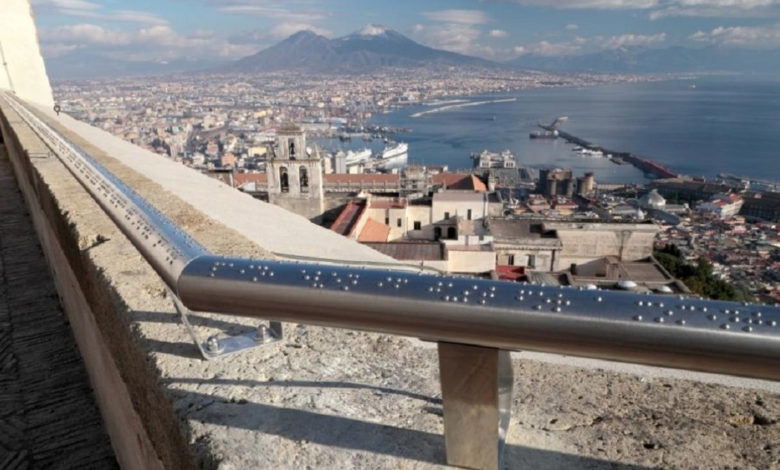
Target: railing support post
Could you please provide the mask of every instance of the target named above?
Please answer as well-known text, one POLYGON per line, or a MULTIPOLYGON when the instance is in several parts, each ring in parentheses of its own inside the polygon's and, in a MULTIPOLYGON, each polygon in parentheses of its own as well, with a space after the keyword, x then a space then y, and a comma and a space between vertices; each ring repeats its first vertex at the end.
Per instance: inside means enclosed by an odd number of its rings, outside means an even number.
POLYGON ((444 414, 446 457, 448 464, 473 469, 495 470, 501 467, 505 441, 510 416, 513 375, 509 352, 504 350, 443 342, 438 342, 438 350, 444 414))

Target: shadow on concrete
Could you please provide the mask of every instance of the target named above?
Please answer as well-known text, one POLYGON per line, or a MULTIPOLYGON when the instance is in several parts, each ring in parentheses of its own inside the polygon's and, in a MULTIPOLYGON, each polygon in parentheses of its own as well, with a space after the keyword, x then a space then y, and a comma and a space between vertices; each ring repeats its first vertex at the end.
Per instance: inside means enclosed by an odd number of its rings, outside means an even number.
MULTIPOLYGON (((296 441, 380 454, 434 464, 445 464, 444 439, 442 435, 421 431, 368 422, 346 417, 326 415, 310 411, 286 408, 256 403, 232 403, 223 397, 190 392, 188 398, 194 401, 218 400, 217 402, 192 414, 189 419, 231 427, 247 429, 296 441)), ((650 468, 589 457, 509 444, 505 447, 504 468, 587 469, 642 470, 650 468)))
POLYGON ((186 378, 171 378, 162 380, 162 383, 169 384, 183 383, 202 384, 212 384, 251 387, 293 387, 316 388, 357 389, 362 389, 375 391, 387 394, 397 395, 427 402, 433 404, 442 404, 441 398, 437 397, 431 397, 413 392, 372 385, 348 382, 322 381, 269 381, 265 382, 249 380, 231 379, 215 379, 205 380, 186 378))
MULTIPOLYGON (((213 328, 221 330, 227 334, 238 334, 248 330, 249 326, 206 317, 195 313, 189 313, 187 316, 191 325, 199 327, 213 328)), ((183 329, 184 327, 178 313, 172 312, 160 312, 136 311, 132 313, 132 320, 141 322, 170 323, 180 324, 183 329)), ((263 323, 259 319, 258 324, 263 323)))
POLYGON ((177 342, 163 341, 148 339, 144 339, 143 342, 149 350, 153 352, 178 356, 186 358, 204 360, 204 359, 196 345, 192 342, 177 342))

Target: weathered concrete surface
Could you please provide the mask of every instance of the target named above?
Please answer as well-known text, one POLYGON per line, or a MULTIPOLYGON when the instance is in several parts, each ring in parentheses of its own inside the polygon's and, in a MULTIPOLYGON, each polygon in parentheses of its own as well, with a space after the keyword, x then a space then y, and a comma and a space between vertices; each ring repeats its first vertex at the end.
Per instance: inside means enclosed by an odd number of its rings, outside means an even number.
POLYGON ((30 102, 36 103, 48 108, 54 107, 52 92, 39 46, 37 31, 31 7, 30 0, 3 0, 0 9, 0 70, 0 89, 11 90, 19 97, 30 102))
MULTIPOLYGON (((444 464, 443 432, 436 352, 430 345, 395 337, 290 324, 286 342, 212 362, 201 360, 173 311, 159 279, 60 165, 31 162, 37 173, 39 191, 51 194, 53 214, 64 221, 60 236, 76 247, 69 255, 82 274, 81 282, 95 306, 101 331, 106 335, 141 416, 167 465, 187 467, 186 459, 177 454, 182 443, 202 467, 237 468, 429 468, 444 464), (181 444, 172 433, 179 432, 181 444)), ((586 369, 522 359, 516 355, 514 406, 506 458, 506 468, 770 468, 780 466, 780 426, 780 398, 770 385, 761 382, 764 389, 745 389, 681 380, 586 369)), ((85 142, 97 158, 194 235, 200 242, 218 253, 261 255, 264 250, 234 231, 216 222, 85 142)), ((203 334, 222 331, 235 332, 255 324, 244 319, 195 313, 192 320, 203 334)))
POLYGON ((117 468, 112 449, 91 389, 89 379, 66 318, 61 309, 56 290, 42 253, 34 235, 34 229, 10 167, 4 145, 0 142, 0 468, 117 468))

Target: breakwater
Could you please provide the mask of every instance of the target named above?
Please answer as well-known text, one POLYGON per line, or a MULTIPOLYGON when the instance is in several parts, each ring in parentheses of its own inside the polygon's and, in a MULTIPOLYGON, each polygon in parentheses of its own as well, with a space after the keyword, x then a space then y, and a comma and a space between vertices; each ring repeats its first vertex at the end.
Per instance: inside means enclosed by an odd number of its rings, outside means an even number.
POLYGON ((553 131, 557 130, 558 136, 570 143, 578 145, 583 148, 601 152, 611 160, 616 163, 628 163, 641 170, 647 175, 657 178, 674 178, 679 176, 679 174, 658 162, 639 156, 630 152, 619 151, 605 148, 593 143, 551 126, 539 124, 539 127, 547 131, 553 131))

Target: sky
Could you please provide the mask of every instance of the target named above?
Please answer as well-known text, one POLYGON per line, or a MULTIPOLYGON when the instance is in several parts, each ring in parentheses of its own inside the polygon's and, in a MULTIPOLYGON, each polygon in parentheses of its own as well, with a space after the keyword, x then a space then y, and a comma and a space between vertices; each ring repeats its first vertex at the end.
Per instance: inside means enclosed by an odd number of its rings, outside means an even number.
POLYGON ((693 47, 714 45, 725 48, 748 49, 780 48, 780 0, 391 0, 387 1, 321 0, 32 0, 44 56, 55 57, 74 52, 91 53, 132 60, 235 59, 258 52, 300 30, 307 29, 331 38, 351 34, 369 24, 384 25, 428 46, 499 61, 529 54, 549 56, 581 54, 626 46, 666 47, 679 45, 693 47))

